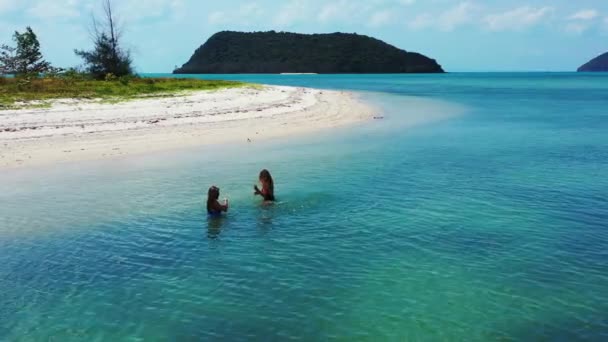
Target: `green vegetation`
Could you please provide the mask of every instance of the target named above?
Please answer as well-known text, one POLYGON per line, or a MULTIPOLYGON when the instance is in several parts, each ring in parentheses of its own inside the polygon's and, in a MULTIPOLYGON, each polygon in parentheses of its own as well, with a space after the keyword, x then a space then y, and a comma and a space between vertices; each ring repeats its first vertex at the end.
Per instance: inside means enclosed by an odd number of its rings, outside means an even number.
POLYGON ((44 60, 42 53, 40 51, 40 44, 37 37, 29 25, 24 33, 16 31, 13 36, 13 40, 17 45, 13 47, 5 45, 0 46, 0 75, 12 73, 19 75, 25 75, 31 77, 36 77, 41 73, 55 72, 59 70, 52 67, 50 63, 44 60))
POLYGON ((134 75, 130 53, 122 47, 121 28, 112 9, 111 0, 103 0, 103 17, 99 20, 94 17, 91 30, 94 48, 90 51, 74 50, 84 61, 84 72, 73 68, 66 71, 54 67, 44 60, 36 34, 29 26, 24 33, 15 32, 13 39, 17 46, 0 45, 0 110, 12 108, 43 108, 51 105, 50 100, 73 98, 78 99, 92 99, 112 102, 116 102, 151 96, 173 96, 186 91, 209 90, 244 86, 244 83, 226 81, 187 79, 162 79, 142 78, 134 75), (15 78, 3 77, 8 74, 13 74, 15 78))
POLYGON ((110 0, 103 1, 103 11, 104 15, 100 21, 94 17, 91 30, 93 37, 94 48, 89 51, 79 50, 75 50, 75 53, 84 60, 86 71, 94 78, 100 80, 104 79, 106 75, 111 74, 120 77, 134 74, 132 64, 133 62, 129 50, 122 47, 122 31, 116 18, 112 8, 112 4, 110 0))
POLYGON ((216 90, 227 88, 247 86, 247 84, 239 82, 215 80, 181 79, 163 79, 143 78, 128 76, 117 78, 110 74, 104 81, 96 80, 85 74, 78 73, 74 71, 69 71, 64 74, 41 78, 6 78, 0 77, 0 109, 5 109, 25 107, 41 107, 48 106, 48 100, 71 98, 84 99, 97 99, 116 102, 151 96, 175 96, 185 91, 216 90))

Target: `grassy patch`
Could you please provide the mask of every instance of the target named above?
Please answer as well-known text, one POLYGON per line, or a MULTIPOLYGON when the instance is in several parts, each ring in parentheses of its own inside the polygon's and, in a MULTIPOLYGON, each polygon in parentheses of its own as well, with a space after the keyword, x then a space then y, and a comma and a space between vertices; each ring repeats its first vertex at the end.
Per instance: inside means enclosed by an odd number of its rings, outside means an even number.
POLYGON ((160 79, 146 78, 134 78, 100 81, 82 78, 64 78, 60 77, 48 78, 25 79, 0 77, 0 110, 18 107, 31 107, 28 103, 34 103, 37 107, 42 102, 58 99, 74 98, 79 99, 99 99, 111 102, 118 102, 138 98, 160 96, 169 96, 188 91, 213 90, 245 86, 249 84, 239 82, 215 80, 181 79, 164 78, 160 79))

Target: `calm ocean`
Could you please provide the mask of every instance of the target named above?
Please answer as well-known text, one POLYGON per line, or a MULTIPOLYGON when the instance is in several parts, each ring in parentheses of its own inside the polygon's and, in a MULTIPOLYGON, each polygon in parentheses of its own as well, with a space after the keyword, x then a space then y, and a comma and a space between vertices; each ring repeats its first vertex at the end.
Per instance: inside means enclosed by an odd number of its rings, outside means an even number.
POLYGON ((533 73, 440 75, 307 75, 299 76, 237 75, 212 77, 264 83, 362 91, 364 98, 382 107, 384 118, 356 126, 291 139, 185 150, 106 161, 87 162, 0 173, 0 341, 120 341, 283 340, 287 339, 326 340, 488 341, 492 340, 607 341, 608 333, 608 74, 533 73), (203 207, 208 186, 220 185, 223 197, 230 197, 233 211, 221 221, 208 221, 203 207), (274 177, 278 204, 263 208, 252 194, 252 187, 261 168, 269 168, 274 177))

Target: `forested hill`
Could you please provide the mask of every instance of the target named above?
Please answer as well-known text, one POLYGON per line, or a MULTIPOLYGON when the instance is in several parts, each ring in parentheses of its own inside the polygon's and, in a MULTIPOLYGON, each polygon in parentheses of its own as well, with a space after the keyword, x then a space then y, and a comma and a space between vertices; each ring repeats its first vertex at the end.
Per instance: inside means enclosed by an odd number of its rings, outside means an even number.
POLYGON ((578 69, 579 72, 608 72, 608 53, 605 53, 593 59, 578 69))
POLYGON ((309 35, 274 31, 249 33, 225 31, 214 34, 208 41, 198 48, 188 62, 173 72, 178 74, 225 73, 375 73, 442 73, 443 69, 436 61, 418 53, 404 51, 377 39, 362 35, 341 33, 309 35))

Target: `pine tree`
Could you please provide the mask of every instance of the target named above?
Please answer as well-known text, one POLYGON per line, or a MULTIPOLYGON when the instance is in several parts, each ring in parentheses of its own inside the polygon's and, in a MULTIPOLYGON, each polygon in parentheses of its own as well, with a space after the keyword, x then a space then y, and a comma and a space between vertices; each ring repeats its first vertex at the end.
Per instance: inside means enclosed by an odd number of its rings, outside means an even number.
POLYGON ((0 76, 3 75, 15 73, 16 68, 15 65, 16 58, 15 57, 15 50, 17 49, 4 44, 0 46, 0 76))
POLYGON ((122 48, 121 40, 122 36, 121 31, 117 23, 117 19, 112 9, 112 5, 110 0, 105 0, 103 5, 104 15, 102 24, 98 25, 98 21, 94 18, 92 26, 94 49, 90 51, 76 50, 74 52, 84 60, 86 70, 94 77, 98 79, 103 79, 110 75, 118 77, 133 74, 132 61, 129 51, 122 48))
POLYGON ((11 73, 18 75, 37 75, 41 73, 45 73, 55 71, 49 62, 45 61, 40 50, 40 44, 36 35, 29 25, 24 33, 15 32, 13 37, 16 47, 12 47, 5 45, 0 46, 0 73, 4 74, 11 73))

